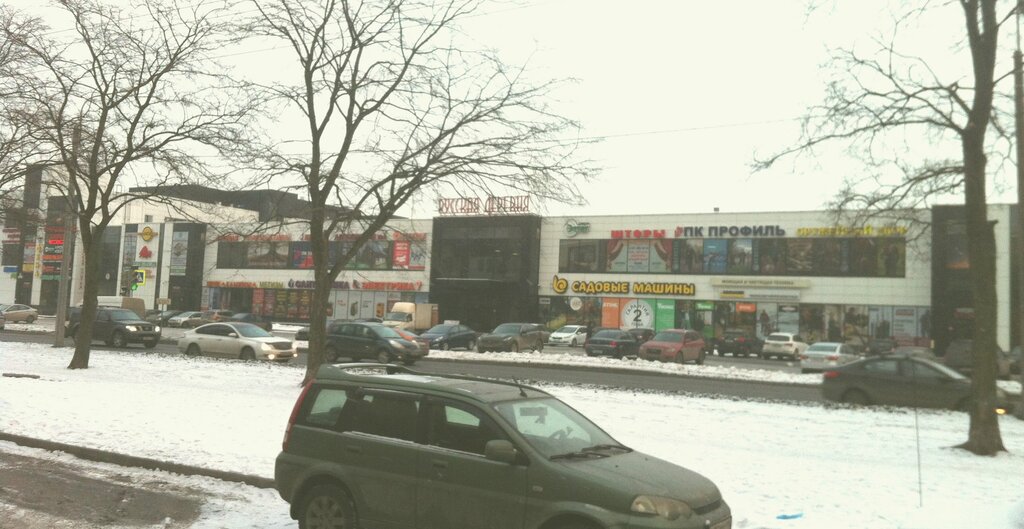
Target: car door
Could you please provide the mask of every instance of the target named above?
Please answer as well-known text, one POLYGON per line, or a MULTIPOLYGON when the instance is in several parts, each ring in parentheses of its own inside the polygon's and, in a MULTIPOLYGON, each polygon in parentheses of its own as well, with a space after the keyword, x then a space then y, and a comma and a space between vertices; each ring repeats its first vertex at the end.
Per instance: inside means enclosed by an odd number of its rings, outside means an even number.
POLYGON ((457 326, 455 339, 451 341, 458 343, 457 347, 469 347, 470 342, 474 340, 475 334, 471 329, 464 325, 457 326))
POLYGON ((903 394, 904 402, 898 403, 918 407, 941 408, 951 408, 962 398, 967 397, 966 392, 958 391, 953 379, 937 370, 921 362, 909 358, 901 361, 901 372, 906 379, 905 390, 903 394))
POLYGON ((101 309, 97 311, 93 327, 93 340, 102 340, 106 342, 110 339, 113 323, 109 311, 101 309))
POLYGON ((449 399, 429 399, 426 405, 427 421, 427 443, 419 463, 416 516, 418 529, 449 529, 462 528, 485 529, 522 529, 525 517, 528 465, 495 462, 484 457, 485 444, 491 440, 511 440, 491 417, 474 406, 449 399))
POLYGON ((228 353, 228 334, 233 330, 226 325, 216 324, 211 324, 196 330, 197 342, 200 348, 204 354, 216 356, 226 356, 228 353))
POLYGON ((898 360, 893 358, 886 358, 865 362, 862 367, 862 373, 859 381, 860 385, 866 392, 872 403, 879 404, 897 404, 905 402, 904 387, 906 383, 906 379, 901 372, 898 360))

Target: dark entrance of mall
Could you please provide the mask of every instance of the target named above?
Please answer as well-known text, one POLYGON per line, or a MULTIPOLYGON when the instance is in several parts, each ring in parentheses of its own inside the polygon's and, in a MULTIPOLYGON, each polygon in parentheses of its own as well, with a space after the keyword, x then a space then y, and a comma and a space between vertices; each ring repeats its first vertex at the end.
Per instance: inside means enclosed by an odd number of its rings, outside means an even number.
POLYGON ((491 330, 500 323, 516 321, 535 322, 538 316, 538 285, 541 217, 530 215, 526 216, 465 217, 442 217, 434 219, 430 295, 432 303, 438 304, 440 320, 457 320, 481 332, 491 330))

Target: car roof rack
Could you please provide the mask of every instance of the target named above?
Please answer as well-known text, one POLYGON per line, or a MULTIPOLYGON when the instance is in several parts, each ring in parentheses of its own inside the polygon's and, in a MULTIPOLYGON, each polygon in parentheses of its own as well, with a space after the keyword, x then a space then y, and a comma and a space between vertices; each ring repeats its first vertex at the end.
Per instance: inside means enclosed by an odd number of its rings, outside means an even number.
MULTIPOLYGON (((370 363, 344 363, 342 364, 326 364, 322 366, 336 369, 346 373, 351 370, 371 370, 376 369, 383 370, 387 375, 400 374, 413 375, 496 384, 518 389, 521 395, 525 397, 525 390, 527 389, 545 394, 549 393, 533 386, 523 384, 514 378, 512 382, 504 380, 466 375, 434 373, 413 370, 407 367, 394 364, 370 363)), ((350 374, 351 379, 355 380, 364 379, 369 382, 375 380, 355 374, 350 374)))

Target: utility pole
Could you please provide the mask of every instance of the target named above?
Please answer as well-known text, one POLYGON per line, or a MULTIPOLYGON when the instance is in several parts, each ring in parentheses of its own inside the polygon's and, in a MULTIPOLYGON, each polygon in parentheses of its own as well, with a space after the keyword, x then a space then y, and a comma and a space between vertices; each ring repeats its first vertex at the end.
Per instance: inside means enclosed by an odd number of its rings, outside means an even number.
MULTIPOLYGON (((1017 286, 1018 346, 1024 347, 1024 58, 1021 51, 1020 18, 1021 12, 1024 7, 1024 0, 1019 0, 1015 10, 1017 28, 1016 37, 1016 48, 1013 55, 1014 96, 1015 108, 1015 130, 1017 173, 1017 236, 1016 241, 1011 236, 1011 244, 1015 242, 1015 250, 1011 262, 1016 261, 1017 286)), ((1022 388, 1020 401, 1016 405, 1015 417, 1024 420, 1024 368, 1019 375, 1022 388)))
POLYGON ((71 270, 71 262, 74 250, 76 210, 74 199, 74 189, 73 180, 76 176, 76 172, 81 142, 81 121, 75 124, 72 137, 72 154, 74 169, 69 172, 67 186, 65 208, 63 213, 64 221, 62 256, 57 298, 55 325, 55 347, 63 347, 65 343, 65 323, 67 319, 71 270))

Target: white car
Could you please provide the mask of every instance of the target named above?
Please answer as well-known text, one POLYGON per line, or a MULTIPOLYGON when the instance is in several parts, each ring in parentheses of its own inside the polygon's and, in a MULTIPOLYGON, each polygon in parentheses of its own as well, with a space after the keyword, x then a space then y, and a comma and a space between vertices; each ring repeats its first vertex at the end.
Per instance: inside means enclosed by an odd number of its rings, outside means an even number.
POLYGON ((297 355, 291 341, 273 335, 253 324, 229 322, 227 323, 210 323, 185 332, 184 336, 177 342, 179 351, 189 356, 207 355, 248 360, 256 360, 289 361, 297 355))
POLYGON ((566 325, 551 333, 547 343, 553 345, 568 345, 572 347, 579 346, 586 342, 587 332, 587 327, 580 325, 566 325))
POLYGON ((761 357, 769 359, 773 357, 786 358, 792 360, 796 360, 805 351, 809 348, 803 337, 798 334, 777 332, 768 335, 765 340, 762 348, 761 357))
POLYGON ((843 343, 831 342, 817 342, 809 347, 800 357, 801 373, 822 372, 852 362, 861 358, 851 347, 843 343))

